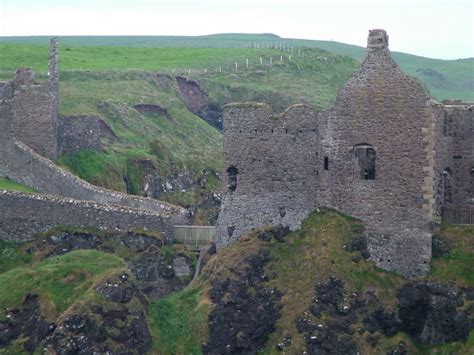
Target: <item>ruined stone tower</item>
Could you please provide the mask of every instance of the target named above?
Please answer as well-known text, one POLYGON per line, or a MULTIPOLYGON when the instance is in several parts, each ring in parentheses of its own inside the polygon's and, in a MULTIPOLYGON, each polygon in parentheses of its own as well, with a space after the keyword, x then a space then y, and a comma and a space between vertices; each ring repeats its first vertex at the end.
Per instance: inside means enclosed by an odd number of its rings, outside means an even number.
MULTIPOLYGON (((453 177, 453 191, 467 191, 468 197, 462 201, 473 201, 472 182, 474 171, 468 182, 462 180, 470 174, 468 166, 474 166, 472 152, 467 152, 474 142, 474 136, 463 133, 457 127, 472 127, 472 111, 465 107, 465 116, 454 114, 456 133, 449 135, 443 134, 443 127, 450 115, 442 105, 434 103, 418 81, 404 74, 391 57, 388 47, 388 36, 384 30, 370 30, 368 38, 367 53, 360 70, 341 89, 333 106, 325 112, 316 112, 304 105, 291 106, 284 114, 276 116, 267 105, 251 103, 227 105, 224 110, 224 144, 227 190, 224 196, 217 227, 217 244, 220 248, 253 228, 264 225, 281 223, 295 229, 310 212, 318 207, 331 207, 361 219, 365 223, 371 257, 378 266, 407 276, 422 275, 428 271, 431 254, 431 235, 439 221, 441 210, 448 202, 439 185, 446 186, 446 170, 451 174, 453 159, 446 147, 464 152, 462 172, 453 177)), ((460 161, 453 166, 462 166, 460 161)))
POLYGON ((59 88, 58 42, 56 38, 51 41, 49 64, 49 80, 46 82, 36 82, 33 70, 28 68, 22 69, 18 69, 13 80, 7 86, 4 91, 4 100, 8 100, 9 109, 8 116, 4 118, 11 126, 12 136, 16 139, 24 143, 41 155, 54 160, 57 156, 57 120, 58 110, 59 88))
POLYGON ((369 33, 367 54, 358 73, 351 78, 339 92, 334 107, 328 110, 322 144, 322 154, 329 164, 321 173, 321 184, 324 188, 320 195, 320 204, 337 208, 343 212, 361 218, 368 229, 369 249, 372 258, 378 266, 407 275, 424 274, 428 269, 431 253, 431 230, 434 219, 434 125, 435 109, 430 106, 430 97, 416 80, 404 74, 390 56, 388 48, 388 36, 384 30, 373 30, 369 33))

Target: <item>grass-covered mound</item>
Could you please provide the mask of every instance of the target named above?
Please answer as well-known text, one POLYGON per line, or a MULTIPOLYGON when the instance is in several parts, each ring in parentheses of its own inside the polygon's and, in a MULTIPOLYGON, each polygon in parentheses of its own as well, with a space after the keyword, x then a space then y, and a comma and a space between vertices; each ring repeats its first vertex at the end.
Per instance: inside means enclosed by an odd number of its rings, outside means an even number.
POLYGON ((154 314, 151 301, 184 287, 189 281, 192 274, 194 255, 180 245, 164 247, 162 234, 138 229, 124 233, 66 226, 59 226, 47 232, 38 234, 32 242, 21 244, 0 241, 0 354, 41 353, 44 348, 57 353, 73 353, 79 350, 86 352, 143 354, 148 351, 153 352, 160 344, 153 345, 155 324, 147 314, 154 314), (188 275, 175 273, 175 263, 179 264, 182 271, 186 263, 190 269, 188 275))
MULTIPOLYGON (((473 291, 474 227, 443 225, 440 235, 449 242, 450 249, 444 256, 433 259, 432 271, 426 278, 408 281, 394 274, 376 268, 372 262, 365 260, 360 238, 364 230, 358 221, 333 211, 314 212, 303 224, 301 229, 286 236, 283 243, 273 238, 262 238, 262 232, 255 232, 241 238, 210 259, 200 278, 186 289, 156 303, 150 315, 157 320, 165 313, 175 327, 157 327, 157 338, 163 340, 162 347, 172 353, 187 354, 200 354, 204 343, 205 353, 219 353, 218 348, 212 348, 213 332, 220 327, 226 329, 225 317, 222 324, 215 324, 219 319, 218 309, 224 314, 225 307, 236 307, 226 321, 236 323, 235 338, 225 339, 234 351, 240 346, 248 346, 252 340, 251 325, 238 323, 239 314, 249 309, 258 314, 259 308, 252 309, 254 300, 260 300, 260 307, 270 304, 269 298, 258 298, 263 294, 281 293, 279 300, 280 308, 267 308, 279 315, 278 321, 265 326, 275 329, 266 333, 266 340, 260 350, 263 354, 279 354, 278 346, 287 353, 299 353, 304 351, 324 353, 312 336, 321 336, 328 345, 334 344, 333 352, 338 344, 351 343, 360 353, 373 354, 392 352, 455 354, 471 353, 474 349, 474 331, 468 339, 435 346, 424 345, 406 332, 411 331, 403 322, 407 317, 400 307, 411 310, 402 295, 410 294, 414 290, 439 289, 440 295, 451 290, 449 283, 455 282, 459 304, 455 307, 440 308, 440 312, 453 312, 450 316, 468 317, 466 327, 472 327, 473 303, 468 293, 473 291), (335 299, 339 297, 341 304, 325 299, 329 295, 335 299), (317 329, 319 325, 331 329, 326 333, 317 329), (245 301, 239 305, 239 297, 245 301)), ((253 322, 252 317, 248 315, 248 323, 253 322)))

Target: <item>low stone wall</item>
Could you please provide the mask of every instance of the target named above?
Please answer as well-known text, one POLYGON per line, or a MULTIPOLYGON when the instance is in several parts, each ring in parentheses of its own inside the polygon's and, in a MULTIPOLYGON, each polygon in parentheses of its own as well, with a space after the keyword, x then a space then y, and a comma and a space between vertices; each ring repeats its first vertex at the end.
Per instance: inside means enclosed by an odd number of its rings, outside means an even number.
POLYGON ((94 201, 101 204, 107 204, 118 205, 127 207, 144 209, 163 214, 164 217, 173 216, 179 220, 181 224, 186 224, 187 211, 183 208, 152 199, 139 197, 125 194, 101 188, 90 184, 55 165, 52 161, 42 157, 24 144, 19 142, 14 142, 3 149, 3 153, 0 157, 0 175, 6 176, 12 180, 34 188, 38 192, 81 200, 94 201))
POLYGON ((133 227, 163 232, 167 238, 172 238, 173 226, 177 221, 174 216, 144 210, 99 204, 94 202, 55 197, 46 195, 17 193, 0 190, 0 239, 18 242, 31 240, 35 233, 45 231, 56 225, 72 225, 86 227, 94 227, 106 229, 126 230, 133 227))

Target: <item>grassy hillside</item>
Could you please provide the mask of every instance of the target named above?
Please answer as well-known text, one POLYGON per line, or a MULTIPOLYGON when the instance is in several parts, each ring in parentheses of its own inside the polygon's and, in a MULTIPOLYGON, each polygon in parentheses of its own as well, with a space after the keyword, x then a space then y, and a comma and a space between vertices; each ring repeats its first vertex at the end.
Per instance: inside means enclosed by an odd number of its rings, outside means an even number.
MULTIPOLYGON (((217 35, 199 36, 123 36, 60 37, 63 46, 75 47, 88 46, 141 47, 180 48, 184 47, 191 48, 228 49, 231 56, 238 57, 236 49, 243 49, 250 43, 257 43, 261 46, 273 45, 281 43, 295 47, 318 48, 342 55, 351 57, 359 61, 363 58, 365 51, 363 47, 331 41, 307 40, 281 38, 271 34, 215 34, 217 35)), ((474 101, 474 58, 455 60, 442 60, 422 57, 404 53, 394 52, 393 57, 405 72, 418 78, 428 87, 434 97, 440 99, 460 99, 474 101)), ((0 43, 18 45, 47 45, 49 37, 38 37, 0 37, 0 43)), ((14 56, 16 62, 22 63, 23 57, 14 53, 18 50, 7 46, 0 46, 0 58, 3 66, 8 67, 10 60, 9 55, 14 56)), ((153 65, 153 58, 151 64, 146 60, 138 66, 131 65, 127 68, 139 68, 150 69, 149 65, 153 65)), ((166 63, 160 59, 153 68, 161 70, 168 68, 166 63)), ((178 67, 182 64, 193 65, 186 63, 181 63, 179 58, 174 58, 174 66, 178 67)), ((84 60, 78 52, 78 62, 84 60)), ((116 60, 109 58, 108 63, 113 64, 116 60)), ((22 54, 27 54, 28 50, 26 46, 22 54)), ((217 51, 214 58, 220 58, 217 51)), ((110 64, 107 68, 115 67, 110 64)), ((118 54, 121 49, 117 49, 118 54)))
MULTIPOLYGON (((203 271, 201 279, 187 288, 156 303, 153 309, 155 315, 166 313, 168 318, 181 320, 158 330, 158 337, 162 337, 164 349, 181 354, 200 354, 199 348, 201 343, 205 342, 208 333, 206 321, 201 312, 209 312, 216 307, 209 298, 212 280, 223 276, 231 279, 240 273, 245 266, 245 259, 261 250, 267 250, 271 260, 265 267, 264 274, 270 278, 265 287, 270 290, 274 287, 283 293, 281 317, 276 324, 276 331, 271 334, 261 354, 278 354, 277 345, 285 337, 291 337, 291 345, 285 351, 289 353, 301 353, 304 349, 305 341, 297 329, 297 319, 302 316, 315 320, 308 310, 314 303, 314 285, 322 283, 331 276, 344 280, 346 288, 361 295, 369 293, 373 295, 388 309, 394 309, 398 290, 408 282, 395 274, 378 269, 372 262, 364 260, 354 261, 354 255, 344 250, 345 246, 361 232, 361 226, 357 220, 342 215, 334 211, 328 211, 321 213, 313 213, 303 224, 301 229, 288 235, 285 243, 275 241, 265 242, 257 238, 255 233, 245 236, 213 258, 203 271), (190 325, 185 332, 180 331, 180 324, 190 325), (201 318, 201 325, 196 325, 201 318)), ((452 250, 443 257, 433 259, 431 272, 426 279, 433 282, 453 283, 460 287, 473 287, 472 270, 474 266, 474 231, 472 227, 444 225, 440 234, 451 244, 452 250)), ((430 347, 424 346, 411 339, 409 335, 400 332, 393 336, 386 337, 378 332, 372 335, 378 339, 375 346, 367 344, 373 333, 355 332, 352 339, 364 354, 385 354, 402 342, 409 354, 465 354, 474 352, 474 331, 471 331, 469 339, 465 342, 460 342, 430 347)), ((364 329, 361 318, 354 328, 364 329)), ((318 322, 326 322, 331 319, 321 318, 318 322)), ((248 292, 253 293, 254 289, 250 287, 248 292)))

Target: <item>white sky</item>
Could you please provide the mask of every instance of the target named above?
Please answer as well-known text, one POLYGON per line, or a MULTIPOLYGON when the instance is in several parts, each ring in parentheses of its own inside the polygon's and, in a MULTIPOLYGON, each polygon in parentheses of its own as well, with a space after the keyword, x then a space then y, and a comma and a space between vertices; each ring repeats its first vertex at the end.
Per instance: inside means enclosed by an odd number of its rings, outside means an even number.
POLYGON ((246 33, 274 33, 283 37, 332 40, 364 46, 369 28, 385 28, 389 33, 391 50, 411 53, 434 58, 452 59, 474 57, 474 0, 276 0, 0 0, 0 36, 53 35, 196 35, 233 32, 246 33))

